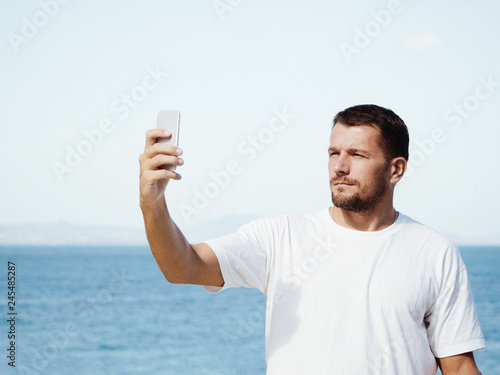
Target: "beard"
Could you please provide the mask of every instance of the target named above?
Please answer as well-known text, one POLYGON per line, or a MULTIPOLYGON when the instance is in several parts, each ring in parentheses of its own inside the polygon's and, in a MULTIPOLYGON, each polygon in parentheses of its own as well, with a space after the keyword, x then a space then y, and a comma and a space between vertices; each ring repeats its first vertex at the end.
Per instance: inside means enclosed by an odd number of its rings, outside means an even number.
MULTIPOLYGON (((373 211, 382 198, 388 190, 388 186, 385 181, 385 176, 380 174, 366 186, 362 187, 359 181, 354 179, 350 179, 343 177, 335 177, 331 178, 330 183, 332 194, 332 203, 339 208, 356 213, 367 213, 373 211), (340 187, 338 193, 334 193, 334 184, 339 182, 343 182, 357 187, 357 191, 349 195, 345 192, 346 188, 342 187, 340 187)), ((351 189, 349 186, 347 189, 351 189)))

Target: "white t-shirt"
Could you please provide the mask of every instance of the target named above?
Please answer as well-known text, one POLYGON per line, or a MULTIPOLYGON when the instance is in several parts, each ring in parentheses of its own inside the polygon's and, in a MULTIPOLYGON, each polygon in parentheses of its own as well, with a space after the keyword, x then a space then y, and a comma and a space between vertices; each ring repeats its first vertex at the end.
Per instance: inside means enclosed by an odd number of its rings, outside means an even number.
POLYGON ((206 241, 217 256, 225 283, 222 288, 205 286, 208 291, 213 293, 227 288, 244 286, 258 289, 267 296, 266 321, 266 358, 268 375, 376 374, 435 375, 437 370, 435 357, 445 357, 479 349, 485 346, 468 281, 466 270, 456 246, 440 234, 402 214, 393 225, 380 231, 370 232, 352 230, 336 224, 326 209, 308 214, 259 219, 241 227, 233 234, 206 241))

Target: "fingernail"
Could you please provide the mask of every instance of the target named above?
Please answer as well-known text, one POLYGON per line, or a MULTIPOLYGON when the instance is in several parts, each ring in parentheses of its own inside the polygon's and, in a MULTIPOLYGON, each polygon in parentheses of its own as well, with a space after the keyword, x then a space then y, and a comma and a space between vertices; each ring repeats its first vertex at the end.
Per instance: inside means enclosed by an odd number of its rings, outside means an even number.
POLYGON ((168 136, 172 135, 172 133, 170 131, 166 130, 165 129, 164 134, 168 136))
POLYGON ((176 149, 176 154, 178 155, 182 154, 182 150, 179 148, 176 149))
POLYGON ((184 160, 180 158, 179 159, 179 164, 182 165, 184 164, 184 160))

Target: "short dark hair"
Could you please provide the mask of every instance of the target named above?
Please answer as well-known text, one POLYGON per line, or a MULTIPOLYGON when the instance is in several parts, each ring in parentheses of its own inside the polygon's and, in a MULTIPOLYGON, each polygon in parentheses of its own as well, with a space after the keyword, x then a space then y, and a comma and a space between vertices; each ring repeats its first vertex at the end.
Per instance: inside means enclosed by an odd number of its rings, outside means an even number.
POLYGON ((338 113, 333 120, 333 127, 338 123, 349 127, 362 125, 375 127, 379 129, 381 133, 381 145, 385 150, 387 159, 392 159, 398 157, 404 157, 408 162, 409 156, 409 135, 407 126, 401 118, 395 113, 392 110, 371 104, 367 104, 350 107, 338 113))

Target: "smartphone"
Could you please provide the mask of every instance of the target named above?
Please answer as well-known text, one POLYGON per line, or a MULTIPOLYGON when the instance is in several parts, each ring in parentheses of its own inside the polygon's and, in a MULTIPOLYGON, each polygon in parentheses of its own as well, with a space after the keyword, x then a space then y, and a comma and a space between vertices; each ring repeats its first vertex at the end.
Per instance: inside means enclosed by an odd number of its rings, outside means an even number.
MULTIPOLYGON (((170 144, 178 146, 180 117, 180 112, 175 110, 162 110, 158 112, 157 119, 157 128, 162 128, 168 130, 172 133, 171 137, 167 139, 159 139, 158 142, 170 144)), ((172 165, 164 165, 159 167, 163 169, 168 169, 174 171, 176 167, 172 165)))

